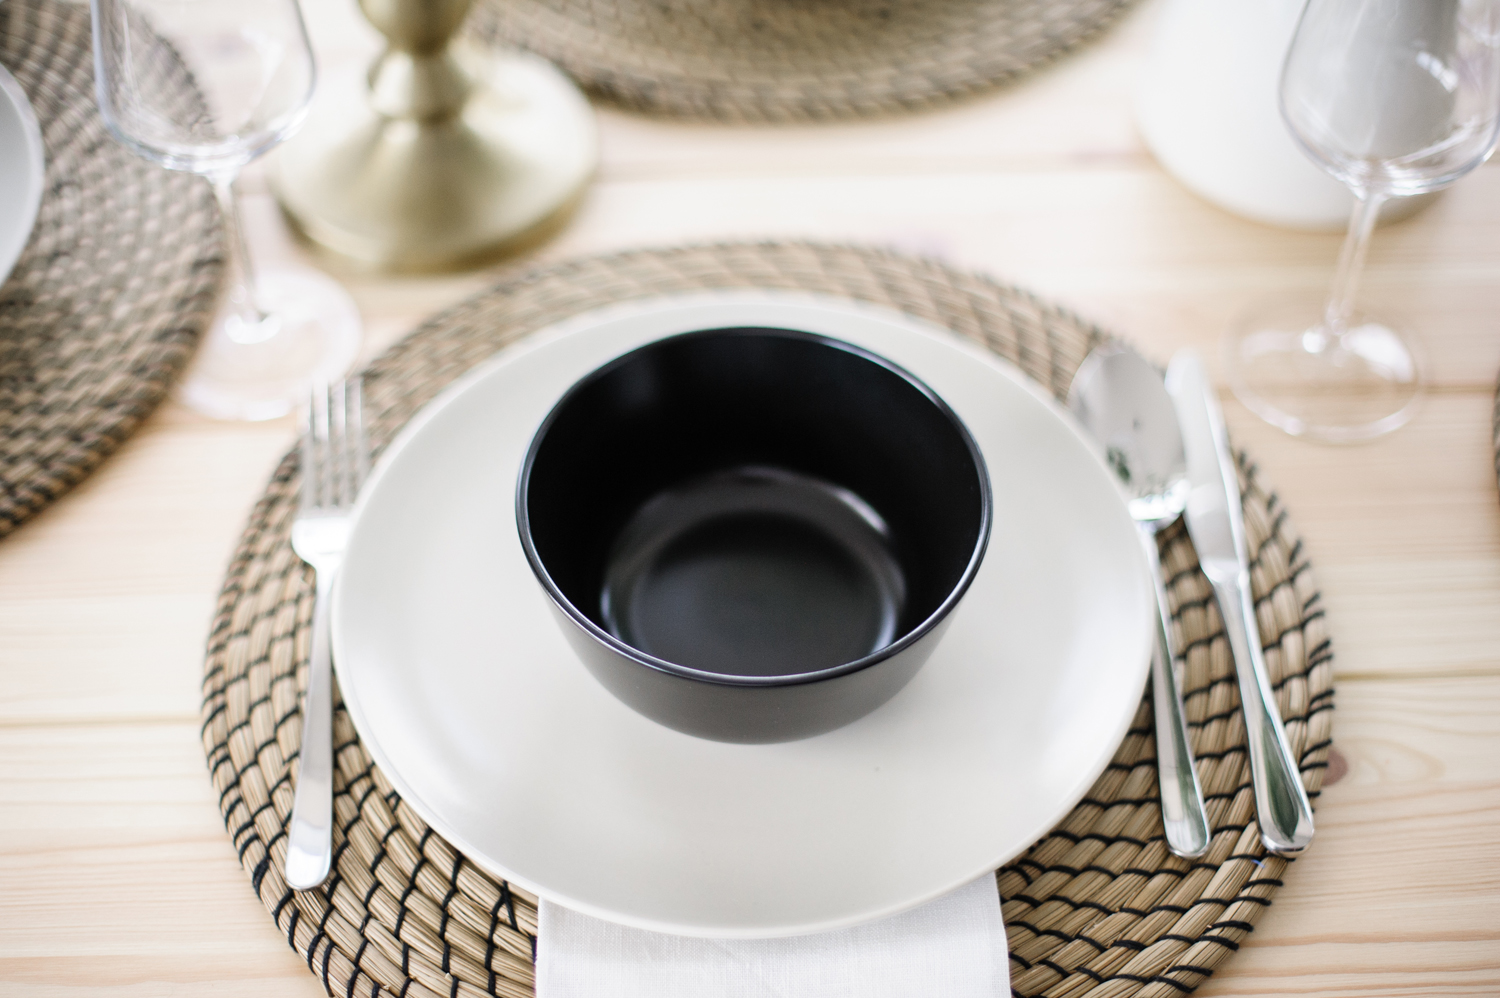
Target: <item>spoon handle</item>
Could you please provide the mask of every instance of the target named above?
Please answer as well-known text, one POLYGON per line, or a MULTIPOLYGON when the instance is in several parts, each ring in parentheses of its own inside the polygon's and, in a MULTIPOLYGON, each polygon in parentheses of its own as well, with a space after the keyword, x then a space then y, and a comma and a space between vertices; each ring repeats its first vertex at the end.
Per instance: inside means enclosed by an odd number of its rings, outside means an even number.
POLYGON ((1173 854, 1186 858, 1196 858, 1205 854, 1209 846, 1210 834, 1202 793, 1194 765, 1181 695, 1174 671, 1175 656, 1171 634, 1169 607, 1162 579, 1154 531, 1142 529, 1143 541, 1147 552, 1157 603, 1157 636, 1151 662, 1152 690, 1161 809, 1167 844, 1173 854))

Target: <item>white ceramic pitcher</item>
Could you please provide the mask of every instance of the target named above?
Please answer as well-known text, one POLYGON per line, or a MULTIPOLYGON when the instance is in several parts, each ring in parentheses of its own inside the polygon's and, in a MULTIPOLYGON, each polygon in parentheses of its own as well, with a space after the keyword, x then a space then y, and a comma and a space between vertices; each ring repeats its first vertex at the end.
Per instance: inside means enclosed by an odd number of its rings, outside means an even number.
MULTIPOLYGON (((1165 0, 1152 49, 1136 93, 1136 118, 1143 140, 1164 167, 1196 194, 1236 214, 1265 223, 1303 229, 1334 230, 1346 227, 1354 201, 1348 188, 1316 166, 1296 145, 1279 113, 1278 90, 1281 68, 1305 0, 1165 0)), ((1428 199, 1424 197, 1391 202, 1381 214, 1387 220, 1408 214, 1428 199)))

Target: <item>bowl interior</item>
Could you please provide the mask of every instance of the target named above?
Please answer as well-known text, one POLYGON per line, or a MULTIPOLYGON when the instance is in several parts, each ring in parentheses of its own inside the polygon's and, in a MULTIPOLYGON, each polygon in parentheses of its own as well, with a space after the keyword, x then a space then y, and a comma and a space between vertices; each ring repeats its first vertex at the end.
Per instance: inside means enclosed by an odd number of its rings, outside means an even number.
POLYGON ((550 595, 585 629, 621 650, 658 663, 726 677, 804 676, 864 660, 920 632, 960 595, 982 552, 989 525, 989 483, 977 448, 958 418, 916 378, 873 354, 837 340, 789 330, 740 328, 687 333, 641 346, 585 377, 563 396, 534 438, 518 484, 518 521, 528 557, 550 595))

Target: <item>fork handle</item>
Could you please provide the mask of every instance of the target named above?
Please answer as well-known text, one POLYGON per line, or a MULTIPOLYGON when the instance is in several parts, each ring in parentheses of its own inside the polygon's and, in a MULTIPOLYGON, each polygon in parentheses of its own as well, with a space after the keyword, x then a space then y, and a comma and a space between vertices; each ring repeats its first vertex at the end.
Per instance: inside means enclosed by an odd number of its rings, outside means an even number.
POLYGON ((317 572, 308 686, 303 709, 303 721, 298 774, 290 823, 285 869, 287 885, 299 890, 308 890, 320 886, 328 877, 331 864, 333 807, 331 727, 332 723, 331 656, 329 598, 335 572, 329 567, 317 572))

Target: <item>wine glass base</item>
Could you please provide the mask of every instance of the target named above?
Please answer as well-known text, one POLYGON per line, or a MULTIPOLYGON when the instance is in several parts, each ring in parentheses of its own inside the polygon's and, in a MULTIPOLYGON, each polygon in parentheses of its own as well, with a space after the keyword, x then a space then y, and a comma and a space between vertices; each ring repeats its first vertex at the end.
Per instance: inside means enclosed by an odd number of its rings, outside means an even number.
POLYGON ((1355 313, 1342 337, 1326 337, 1321 331, 1323 305, 1310 299, 1303 302, 1287 302, 1258 311, 1229 333, 1225 342, 1225 362, 1231 388, 1238 399, 1261 418, 1291 435, 1331 443, 1354 443, 1373 439, 1395 430, 1409 421, 1422 394, 1421 356, 1417 341, 1392 323, 1355 313))
POLYGON ((313 384, 338 380, 350 369, 360 346, 362 325, 356 305, 339 284, 313 270, 274 270, 258 274, 255 295, 270 324, 269 334, 254 343, 235 338, 237 317, 221 313, 205 337, 189 369, 174 393, 177 399, 202 414, 218 419, 254 421, 283 417, 308 398, 313 384))

